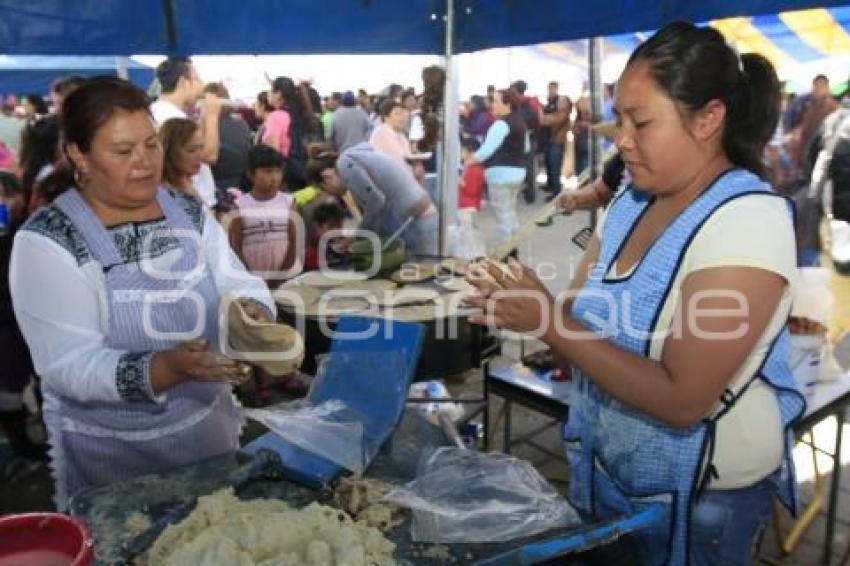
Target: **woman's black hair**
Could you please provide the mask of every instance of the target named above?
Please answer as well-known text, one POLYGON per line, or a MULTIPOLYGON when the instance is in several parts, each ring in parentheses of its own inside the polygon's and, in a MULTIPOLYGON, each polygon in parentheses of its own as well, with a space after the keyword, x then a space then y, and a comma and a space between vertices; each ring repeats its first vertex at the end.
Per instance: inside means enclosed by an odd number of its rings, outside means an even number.
POLYGON ((21 182, 24 194, 24 200, 28 203, 33 192, 37 177, 44 166, 53 164, 59 155, 60 143, 60 133, 58 117, 54 115, 49 115, 37 120, 29 122, 21 132, 20 162, 21 172, 21 182))
POLYGON ((322 174, 325 170, 335 168, 338 157, 338 153, 328 146, 323 144, 312 144, 308 149, 309 160, 306 165, 306 175, 309 182, 316 187, 320 186, 322 179, 322 174))
POLYGON ((49 113, 48 105, 40 94, 35 93, 31 93, 24 96, 25 99, 33 105, 35 114, 38 115, 45 115, 49 113))
POLYGON ((263 108, 266 112, 270 112, 274 111, 274 107, 270 104, 267 91, 262 91, 258 93, 256 100, 263 108))
POLYGON ((763 149, 775 132, 780 113, 781 91, 774 67, 762 55, 750 53, 739 56, 729 45, 718 31, 709 27, 698 27, 686 22, 676 22, 665 26, 634 51, 627 65, 642 62, 647 63, 652 76, 663 91, 687 113, 699 110, 712 100, 719 100, 726 106, 726 115, 722 144, 728 159, 737 166, 764 177, 765 169, 762 159, 763 149))
POLYGON ((291 142, 289 159, 302 162, 306 160, 306 150, 305 143, 316 129, 317 123, 310 109, 310 102, 304 91, 297 86, 290 77, 277 77, 272 83, 271 90, 280 94, 284 102, 285 108, 290 115, 290 134, 291 142))
MULTIPOLYGON (((119 109, 130 112, 143 111, 149 114, 151 100, 143 90, 129 82, 115 77, 102 76, 90 79, 66 97, 63 103, 63 110, 59 119, 62 147, 66 150, 67 144, 74 143, 82 153, 88 153, 96 133, 119 109)), ((43 190, 46 201, 51 201, 68 188, 77 184, 73 174, 75 165, 65 151, 67 164, 58 168, 43 182, 50 190, 43 190)))
POLYGON ((150 98, 142 89, 125 80, 112 77, 97 77, 90 80, 69 95, 63 102, 63 110, 60 121, 64 144, 74 143, 84 153, 90 151, 92 142, 98 130, 119 110, 131 112, 142 111, 149 113, 150 98))
POLYGON ((312 217, 313 224, 317 226, 322 226, 331 221, 339 222, 343 222, 345 218, 345 212, 341 206, 335 202, 326 202, 317 206, 313 212, 312 217))
POLYGON ((15 174, 4 170, 0 170, 0 195, 6 198, 11 198, 21 193, 21 183, 15 174))
POLYGON ((466 138, 461 138, 461 147, 466 150, 471 152, 475 152, 479 149, 481 145, 477 139, 473 137, 466 138))
POLYGON ((381 118, 386 119, 392 112, 396 108, 401 108, 402 104, 394 99, 388 98, 383 100, 380 104, 378 108, 378 113, 381 118))
POLYGON ((470 101, 473 111, 477 113, 483 113, 487 112, 487 108, 485 98, 479 95, 473 95, 470 99, 470 101))
POLYGON ((253 147, 249 150, 247 158, 248 162, 248 167, 247 171, 252 173, 259 168, 281 168, 285 161, 283 155, 272 147, 262 144, 260 144, 253 147))

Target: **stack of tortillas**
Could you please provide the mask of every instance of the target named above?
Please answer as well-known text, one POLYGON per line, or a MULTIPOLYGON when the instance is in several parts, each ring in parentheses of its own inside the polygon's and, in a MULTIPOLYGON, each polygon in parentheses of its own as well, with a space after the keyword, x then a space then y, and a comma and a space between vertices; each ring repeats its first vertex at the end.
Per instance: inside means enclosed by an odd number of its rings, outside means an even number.
POLYGON ((240 301, 235 299, 230 301, 227 307, 228 333, 228 344, 231 350, 225 353, 231 357, 257 365, 272 375, 287 375, 298 369, 303 361, 304 353, 304 343, 302 338, 294 328, 284 324, 254 320, 248 313, 240 301))
POLYGON ((320 270, 318 271, 308 271, 293 279, 292 283, 306 286, 326 288, 340 286, 348 283, 367 280, 368 276, 364 273, 355 271, 337 270, 320 270))
POLYGON ((273 293, 273 297, 278 305, 284 309, 300 313, 305 313, 315 305, 320 299, 322 292, 319 288, 302 284, 295 284, 281 287, 273 293))
POLYGON ((461 276, 465 276, 470 263, 469 261, 458 258, 450 257, 440 261, 439 268, 441 272, 461 276))
POLYGON ((450 293, 436 296, 432 301, 427 303, 411 304, 385 308, 382 314, 385 318, 401 321, 411 321, 422 322, 451 317, 457 315, 463 306, 463 298, 467 293, 461 292, 459 293, 450 293))
POLYGON ((429 262, 420 262, 412 263, 408 262, 403 264, 400 268, 390 275, 390 279, 395 282, 400 284, 419 283, 434 278, 440 268, 441 263, 429 262))
POLYGON ((370 280, 348 283, 330 290, 324 294, 315 306, 317 315, 332 316, 344 314, 358 313, 373 309, 380 304, 380 299, 385 293, 390 292, 397 286, 394 282, 381 279, 370 280))

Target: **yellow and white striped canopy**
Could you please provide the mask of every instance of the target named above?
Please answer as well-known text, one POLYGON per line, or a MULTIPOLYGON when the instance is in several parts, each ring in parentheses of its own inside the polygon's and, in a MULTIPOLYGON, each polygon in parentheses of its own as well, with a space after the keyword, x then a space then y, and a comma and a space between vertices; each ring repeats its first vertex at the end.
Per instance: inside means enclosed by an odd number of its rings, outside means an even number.
MULTIPOLYGON (((777 69, 780 75, 788 77, 805 65, 843 56, 850 58, 850 6, 844 7, 822 8, 783 12, 777 14, 712 20, 707 24, 719 30, 740 53, 757 52, 768 58, 777 69)), ((586 66, 586 42, 580 41, 541 44, 538 49, 543 53, 569 63, 586 66)), ((622 56, 632 52, 652 31, 605 37, 604 52, 606 56, 622 56)), ((850 70, 849 66, 841 77, 842 81, 850 70)))

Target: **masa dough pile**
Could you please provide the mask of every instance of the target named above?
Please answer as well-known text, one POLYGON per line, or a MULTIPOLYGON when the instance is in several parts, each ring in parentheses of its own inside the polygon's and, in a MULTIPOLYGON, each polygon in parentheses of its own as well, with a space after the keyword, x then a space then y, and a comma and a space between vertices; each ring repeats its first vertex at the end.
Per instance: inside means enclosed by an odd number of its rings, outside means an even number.
POLYGON ((148 566, 219 566, 223 564, 245 566, 326 566, 390 565, 395 563, 393 558, 394 544, 385 538, 377 529, 355 522, 342 511, 314 503, 299 510, 280 500, 264 499, 243 501, 234 496, 232 489, 228 488, 198 499, 197 508, 181 523, 169 526, 156 541, 148 556, 148 566))

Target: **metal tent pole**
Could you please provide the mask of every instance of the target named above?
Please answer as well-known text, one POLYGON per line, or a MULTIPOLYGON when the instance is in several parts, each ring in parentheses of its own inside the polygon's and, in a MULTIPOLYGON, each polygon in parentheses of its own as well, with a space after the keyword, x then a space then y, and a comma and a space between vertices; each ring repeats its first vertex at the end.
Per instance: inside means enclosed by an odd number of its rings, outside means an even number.
MULTIPOLYGON (((601 121, 603 109, 603 96, 601 78, 601 71, 603 52, 603 40, 600 36, 589 39, 588 64, 590 95, 591 123, 594 124, 601 121)), ((589 180, 594 180, 602 174, 602 137, 591 129, 589 163, 590 173, 589 180)), ((591 212, 590 222, 593 228, 596 224, 596 210, 591 212)))
POLYGON ((453 59, 455 24, 455 9, 454 0, 446 0, 445 31, 445 77, 441 150, 439 157, 440 171, 438 195, 439 221, 440 230, 439 239, 439 251, 441 255, 447 255, 449 247, 448 235, 449 227, 454 224, 456 219, 459 151, 459 138, 457 65, 453 59))
POLYGON ((115 59, 116 73, 118 77, 125 80, 129 80, 129 57, 121 56, 116 56, 115 59))

